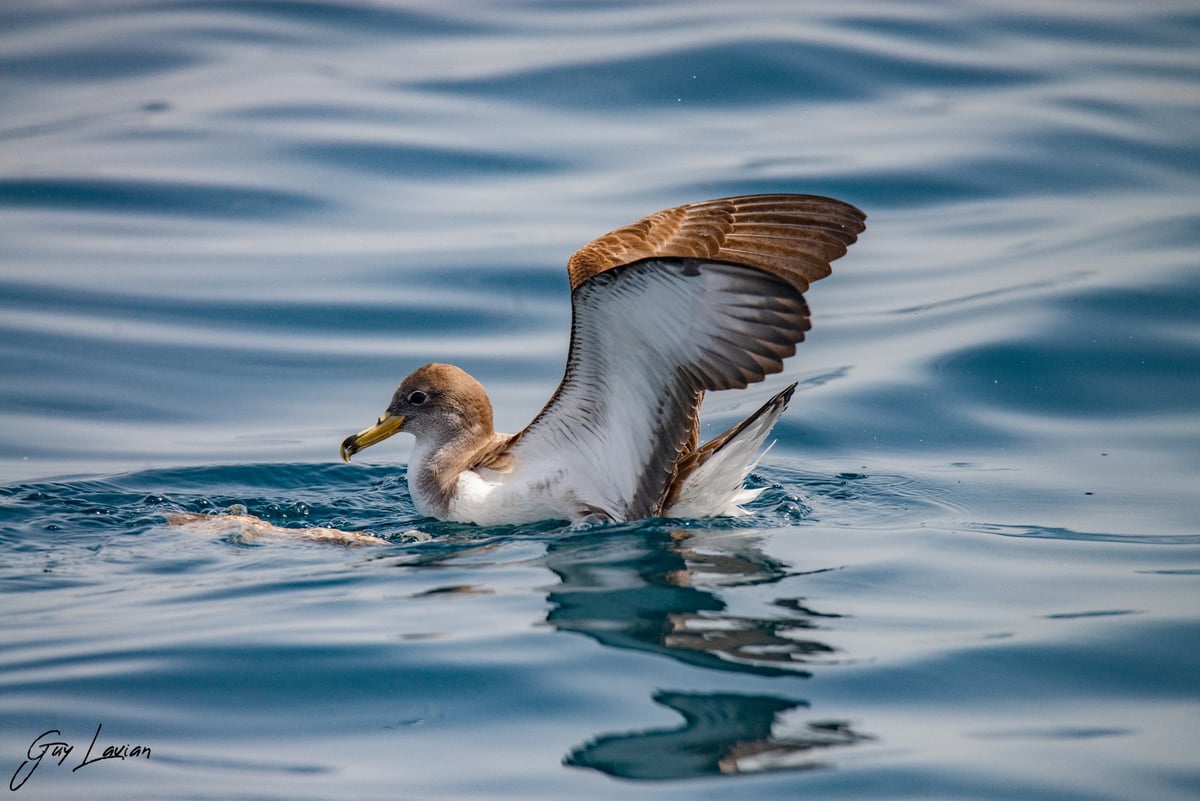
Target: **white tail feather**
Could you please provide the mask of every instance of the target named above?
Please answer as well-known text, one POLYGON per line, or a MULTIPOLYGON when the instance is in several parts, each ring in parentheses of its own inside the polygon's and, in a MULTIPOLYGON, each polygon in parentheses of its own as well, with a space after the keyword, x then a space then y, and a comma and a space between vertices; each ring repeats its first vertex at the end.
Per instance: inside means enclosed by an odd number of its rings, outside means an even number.
POLYGON ((740 506, 757 498, 763 489, 751 489, 743 486, 747 477, 770 447, 762 448, 764 442, 787 405, 786 398, 778 396, 770 401, 746 427, 720 446, 704 463, 685 479, 676 501, 665 511, 668 517, 690 518, 714 516, 735 516, 749 514, 740 506))

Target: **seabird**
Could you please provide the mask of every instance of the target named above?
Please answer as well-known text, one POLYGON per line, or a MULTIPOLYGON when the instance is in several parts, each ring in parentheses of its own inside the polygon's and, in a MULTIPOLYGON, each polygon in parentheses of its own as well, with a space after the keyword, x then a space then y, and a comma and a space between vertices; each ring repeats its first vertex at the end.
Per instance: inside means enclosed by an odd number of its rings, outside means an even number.
POLYGON ((403 430, 416 437, 407 476, 414 505, 423 516, 486 525, 524 523, 550 519, 627 521, 651 517, 705 517, 744 513, 740 506, 759 494, 743 486, 765 439, 787 405, 796 384, 787 387, 742 422, 707 443, 699 445, 699 412, 704 392, 745 387, 781 370, 811 325, 804 294, 811 282, 831 274, 830 262, 842 256, 864 229, 865 215, 855 207, 832 198, 793 194, 763 194, 708 200, 661 211, 598 238, 575 253, 568 262, 572 308, 571 335, 565 375, 549 402, 523 431, 511 435, 494 432, 492 407, 483 385, 457 366, 436 363, 422 366, 403 380, 377 423, 342 441, 342 460, 403 430))

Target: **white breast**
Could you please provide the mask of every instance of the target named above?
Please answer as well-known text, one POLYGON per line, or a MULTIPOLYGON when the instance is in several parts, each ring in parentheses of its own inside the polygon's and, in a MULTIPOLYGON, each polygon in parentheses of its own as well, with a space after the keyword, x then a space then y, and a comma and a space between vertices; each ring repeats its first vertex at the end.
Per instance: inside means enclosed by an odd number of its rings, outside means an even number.
POLYGON ((458 477, 456 494, 449 507, 449 519, 461 522, 469 522, 485 526, 511 524, 553 519, 574 520, 579 517, 580 504, 564 480, 565 470, 560 466, 543 471, 515 470, 510 473, 499 473, 491 470, 465 471, 458 477))

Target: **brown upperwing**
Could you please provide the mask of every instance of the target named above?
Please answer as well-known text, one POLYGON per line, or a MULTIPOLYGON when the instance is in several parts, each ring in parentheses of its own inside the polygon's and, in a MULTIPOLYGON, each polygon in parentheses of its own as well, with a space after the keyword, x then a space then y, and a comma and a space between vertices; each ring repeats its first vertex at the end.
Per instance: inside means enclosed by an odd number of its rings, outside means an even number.
POLYGON ((864 229, 865 214, 853 206, 831 198, 793 194, 764 194, 709 200, 660 211, 596 239, 575 253, 567 263, 572 291, 593 275, 626 264, 650 257, 690 257, 739 263, 757 267, 787 280, 803 293, 811 282, 831 274, 830 262, 842 256, 864 229))

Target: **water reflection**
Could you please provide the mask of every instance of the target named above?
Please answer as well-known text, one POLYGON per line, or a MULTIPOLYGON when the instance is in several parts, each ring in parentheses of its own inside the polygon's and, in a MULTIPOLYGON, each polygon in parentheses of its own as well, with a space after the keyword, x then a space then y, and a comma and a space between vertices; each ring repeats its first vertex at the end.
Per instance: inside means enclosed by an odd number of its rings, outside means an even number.
POLYGON ((570 766, 592 768, 620 778, 651 780, 682 779, 718 774, 732 774, 784 768, 803 769, 829 767, 815 756, 837 746, 851 745, 870 738, 854 731, 848 723, 836 721, 808 722, 795 734, 785 730, 786 715, 808 704, 773 696, 718 693, 658 692, 653 701, 683 714, 684 725, 671 729, 655 729, 603 735, 573 750, 563 762, 570 766))
MULTIPOLYGON (((607 646, 648 652, 701 668, 774 677, 808 678, 807 664, 831 659, 835 649, 818 639, 822 623, 840 615, 815 610, 802 598, 776 598, 768 615, 756 616, 734 613, 718 592, 725 587, 774 584, 797 573, 761 551, 752 533, 644 528, 605 532, 605 537, 570 537, 549 542, 545 562, 562 583, 547 595, 553 606, 546 619, 560 630, 583 634, 607 646)), ((680 727, 602 734, 571 751, 564 763, 630 779, 674 779, 785 768, 806 769, 824 765, 812 754, 870 739, 843 721, 795 721, 808 702, 782 694, 704 693, 659 691, 652 700, 680 713, 685 721, 680 727)))
POLYGON ((720 587, 774 583, 795 573, 760 551, 750 534, 739 531, 735 539, 701 531, 639 529, 592 539, 570 538, 550 542, 545 561, 562 583, 547 595, 553 607, 546 620, 559 629, 584 634, 608 646, 650 652, 700 667, 775 676, 808 676, 804 664, 833 654, 833 649, 811 636, 820 627, 819 620, 839 617, 810 609, 802 598, 777 598, 771 618, 732 614, 716 591, 720 587))

